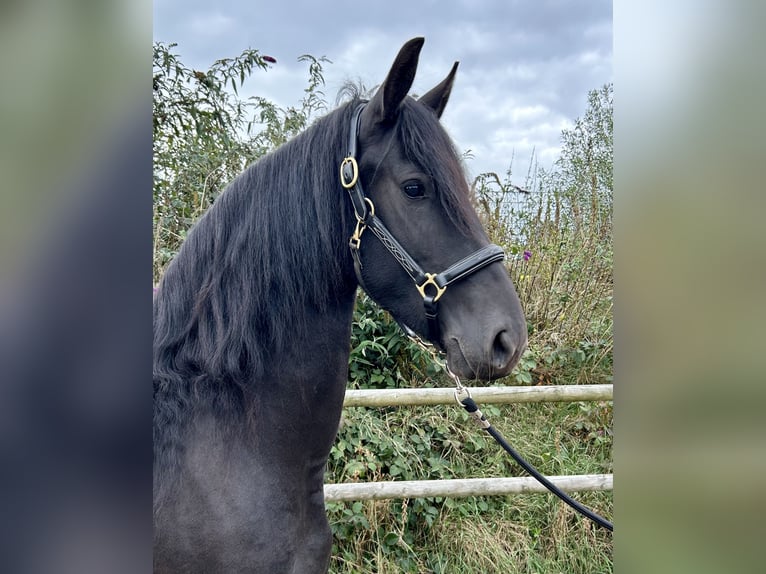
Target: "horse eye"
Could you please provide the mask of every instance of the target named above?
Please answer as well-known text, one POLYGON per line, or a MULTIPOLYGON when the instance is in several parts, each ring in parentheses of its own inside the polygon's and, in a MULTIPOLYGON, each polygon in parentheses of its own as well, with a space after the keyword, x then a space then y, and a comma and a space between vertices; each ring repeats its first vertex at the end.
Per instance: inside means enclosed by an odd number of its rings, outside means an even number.
POLYGON ((410 198, 419 198, 425 196, 425 189, 422 183, 415 181, 411 181, 405 183, 402 188, 403 192, 410 198))

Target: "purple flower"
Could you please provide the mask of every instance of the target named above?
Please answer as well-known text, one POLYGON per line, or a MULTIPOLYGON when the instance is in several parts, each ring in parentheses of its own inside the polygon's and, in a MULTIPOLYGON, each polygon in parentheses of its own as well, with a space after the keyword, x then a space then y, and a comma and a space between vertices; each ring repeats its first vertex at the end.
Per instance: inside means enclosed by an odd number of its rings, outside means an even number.
POLYGON ((523 259, 524 261, 528 261, 531 258, 532 254, 530 251, 526 250, 523 253, 523 259))

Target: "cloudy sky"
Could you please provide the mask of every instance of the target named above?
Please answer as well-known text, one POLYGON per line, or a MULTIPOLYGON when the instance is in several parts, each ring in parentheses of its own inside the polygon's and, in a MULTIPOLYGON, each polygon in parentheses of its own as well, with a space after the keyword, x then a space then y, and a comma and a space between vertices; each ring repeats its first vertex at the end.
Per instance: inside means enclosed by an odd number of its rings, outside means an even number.
POLYGON ((442 80, 455 60, 461 63, 450 103, 442 119, 460 151, 471 150, 474 158, 467 163, 472 176, 485 171, 505 172, 513 161, 513 183, 523 184, 534 149, 540 166, 548 168, 558 155, 560 132, 585 112, 587 92, 612 81, 612 2, 603 0, 540 0, 461 0, 452 2, 388 0, 384 2, 281 0, 266 3, 255 0, 154 0, 154 40, 174 43, 185 64, 204 70, 216 59, 235 56, 250 46, 278 60, 267 73, 256 72, 246 85, 245 93, 258 93, 284 106, 297 104, 306 85, 307 67, 296 60, 302 53, 328 57, 333 63, 325 66, 326 97, 332 103, 345 80, 360 81, 367 87, 377 86, 384 78, 400 46, 411 37, 424 36, 426 40, 412 92, 423 93, 442 80))

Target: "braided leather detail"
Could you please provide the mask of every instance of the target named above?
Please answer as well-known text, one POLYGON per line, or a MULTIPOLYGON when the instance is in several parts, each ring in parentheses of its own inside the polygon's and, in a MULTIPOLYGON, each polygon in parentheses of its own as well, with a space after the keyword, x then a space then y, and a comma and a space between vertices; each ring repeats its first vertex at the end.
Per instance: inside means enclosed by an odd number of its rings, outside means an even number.
POLYGON ((373 216, 368 223, 368 227, 389 251, 414 281, 419 284, 425 278, 425 274, 421 268, 394 237, 377 216, 373 216))

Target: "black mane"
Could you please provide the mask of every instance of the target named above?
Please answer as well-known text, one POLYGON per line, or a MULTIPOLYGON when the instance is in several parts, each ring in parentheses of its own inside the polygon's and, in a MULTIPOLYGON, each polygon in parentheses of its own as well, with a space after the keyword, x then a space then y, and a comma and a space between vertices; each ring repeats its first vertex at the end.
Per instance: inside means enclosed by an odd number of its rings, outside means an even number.
MULTIPOLYGON (((351 102, 324 117, 294 139, 251 165, 227 187, 208 211, 190 231, 174 261, 167 268, 154 299, 154 390, 155 512, 159 511, 172 482, 167 476, 177 471, 183 451, 185 427, 197 408, 210 409, 217 417, 251 419, 258 416, 255 382, 264 378, 268 356, 278 356, 298 331, 307 329, 304 303, 309 300, 319 312, 343 295, 341 291, 357 287, 349 261, 347 237, 351 230, 352 207, 339 183, 338 168, 347 150, 348 127, 355 102, 351 102)), ((232 423, 232 432, 246 432, 246 428, 232 423)))
POLYGON ((352 210, 339 183, 337 170, 345 154, 353 101, 325 116, 294 139, 251 165, 229 185, 189 234, 177 256, 166 271, 154 302, 155 378, 189 379, 201 375, 221 383, 259 376, 264 351, 279 352, 296 330, 306 327, 293 311, 299 302, 310 301, 319 311, 335 298, 348 269, 347 237, 352 210))

